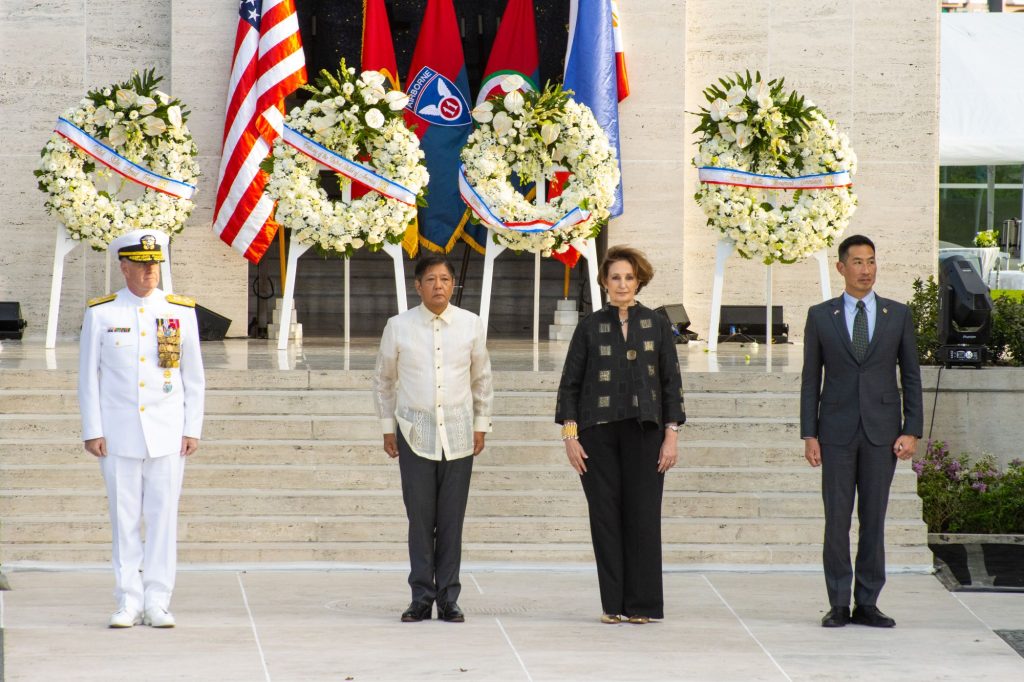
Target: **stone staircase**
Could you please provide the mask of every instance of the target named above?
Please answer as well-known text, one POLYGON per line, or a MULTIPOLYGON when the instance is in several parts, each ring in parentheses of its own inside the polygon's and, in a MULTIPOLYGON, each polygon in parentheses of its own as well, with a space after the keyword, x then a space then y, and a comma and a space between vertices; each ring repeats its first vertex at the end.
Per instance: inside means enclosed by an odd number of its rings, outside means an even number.
MULTIPOLYGON (((186 470, 179 529, 179 561, 191 563, 313 562, 405 562, 405 514, 397 464, 384 455, 369 395, 368 371, 209 370, 204 441, 186 470)), ((666 565, 820 566, 822 516, 818 471, 805 466, 797 428, 799 375, 752 373, 684 373, 689 421, 683 431, 680 466, 667 476, 662 529, 666 565)), ((7 563, 99 563, 109 561, 109 526, 99 466, 81 448, 74 371, 1 370, 0 385, 0 562, 7 563)), ((514 562, 593 562, 585 501, 576 476, 567 465, 552 416, 558 373, 497 372, 494 430, 475 465, 464 538, 464 560, 514 562)), ((913 472, 903 463, 895 476, 887 531, 888 565, 922 567, 931 565, 913 472)))

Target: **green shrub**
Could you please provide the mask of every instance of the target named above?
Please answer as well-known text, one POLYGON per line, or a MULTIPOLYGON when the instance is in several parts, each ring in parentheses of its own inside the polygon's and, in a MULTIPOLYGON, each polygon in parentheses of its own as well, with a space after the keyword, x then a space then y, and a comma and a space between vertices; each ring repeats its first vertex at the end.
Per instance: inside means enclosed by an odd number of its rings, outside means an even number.
POLYGON ((1018 296, 995 294, 993 302, 992 332, 989 348, 993 357, 993 361, 1002 364, 1017 366, 1024 365, 1024 302, 1018 296))
POLYGON ((914 295, 908 303, 911 313, 916 335, 918 355, 920 364, 937 364, 937 354, 939 346, 937 330, 938 310, 938 285, 933 275, 926 279, 916 278, 913 284, 914 295))
POLYGON ((924 519, 930 532, 1015 534, 1024 533, 1024 462, 1017 460, 1012 461, 1004 473, 999 470, 992 455, 984 456, 971 463, 967 455, 953 457, 945 444, 940 441, 929 441, 922 457, 912 464, 918 478, 918 494, 922 498, 924 519))

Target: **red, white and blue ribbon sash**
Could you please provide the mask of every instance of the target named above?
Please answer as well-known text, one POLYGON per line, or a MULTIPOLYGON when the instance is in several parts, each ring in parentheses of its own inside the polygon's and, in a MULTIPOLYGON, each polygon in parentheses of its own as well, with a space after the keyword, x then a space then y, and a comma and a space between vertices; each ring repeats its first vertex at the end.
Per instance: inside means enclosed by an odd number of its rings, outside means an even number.
POLYGON ((60 117, 54 129, 56 133, 87 154, 117 173, 134 182, 148 188, 182 199, 191 200, 196 190, 195 185, 160 175, 125 158, 63 117, 60 117))
POLYGON ((703 183, 775 190, 797 190, 834 189, 853 186, 849 171, 841 171, 793 177, 756 174, 734 169, 711 167, 700 167, 699 172, 699 180, 703 183))
POLYGON ((590 212, 576 207, 557 221, 536 220, 521 222, 505 222, 500 219, 486 202, 469 183, 465 173, 465 166, 461 164, 459 174, 459 185, 460 193, 464 201, 485 226, 491 229, 503 229, 527 233, 538 233, 571 227, 590 219, 590 212))
POLYGON ((364 185, 385 196, 411 206, 416 206, 416 193, 398 183, 380 175, 368 166, 344 157, 321 145, 312 139, 285 125, 282 137, 283 141, 305 155, 330 169, 364 185))

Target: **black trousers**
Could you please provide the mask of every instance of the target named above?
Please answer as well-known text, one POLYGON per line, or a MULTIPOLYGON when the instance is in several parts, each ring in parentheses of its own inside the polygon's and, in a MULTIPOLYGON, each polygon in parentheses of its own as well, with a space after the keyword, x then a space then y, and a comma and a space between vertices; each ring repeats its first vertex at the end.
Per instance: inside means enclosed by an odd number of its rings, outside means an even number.
POLYGON ((580 477, 587 500, 603 610, 606 614, 663 618, 663 596, 661 540, 661 510, 664 476, 656 470, 664 431, 649 425, 645 429, 635 420, 629 419, 587 428, 579 434, 581 444, 588 457, 585 461, 587 471, 580 477))
POLYGON ((397 435, 403 497, 409 522, 408 543, 411 570, 408 581, 411 588, 413 602, 426 604, 436 601, 440 605, 456 602, 461 590, 460 576, 462 533, 474 457, 437 461, 424 458, 415 454, 399 431, 397 435))
POLYGON ((853 440, 846 445, 822 444, 822 491, 825 514, 825 526, 823 560, 828 597, 831 606, 849 606, 851 596, 851 580, 855 579, 853 594, 856 605, 874 606, 886 580, 884 540, 885 517, 897 459, 893 453, 891 444, 878 446, 871 444, 860 426, 853 440), (851 564, 849 535, 855 495, 856 496, 859 532, 855 571, 851 564))

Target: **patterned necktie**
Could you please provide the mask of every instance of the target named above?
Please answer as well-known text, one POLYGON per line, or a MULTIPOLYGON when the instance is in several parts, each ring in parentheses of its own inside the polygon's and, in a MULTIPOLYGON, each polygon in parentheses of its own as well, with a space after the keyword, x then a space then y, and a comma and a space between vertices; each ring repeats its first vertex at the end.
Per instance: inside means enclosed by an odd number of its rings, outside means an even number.
POLYGON ((864 302, 861 300, 856 303, 857 310, 854 320, 852 338, 852 344, 855 356, 858 362, 863 362, 869 345, 867 316, 864 302))

